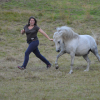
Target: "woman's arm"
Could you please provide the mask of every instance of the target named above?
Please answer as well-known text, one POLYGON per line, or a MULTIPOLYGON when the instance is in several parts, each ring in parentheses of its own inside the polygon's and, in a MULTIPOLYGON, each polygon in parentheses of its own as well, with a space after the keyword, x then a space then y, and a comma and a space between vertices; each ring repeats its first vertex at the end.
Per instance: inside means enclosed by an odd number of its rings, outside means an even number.
POLYGON ((48 35, 40 28, 39 31, 41 33, 47 38, 51 41, 53 41, 53 39, 50 39, 48 35))

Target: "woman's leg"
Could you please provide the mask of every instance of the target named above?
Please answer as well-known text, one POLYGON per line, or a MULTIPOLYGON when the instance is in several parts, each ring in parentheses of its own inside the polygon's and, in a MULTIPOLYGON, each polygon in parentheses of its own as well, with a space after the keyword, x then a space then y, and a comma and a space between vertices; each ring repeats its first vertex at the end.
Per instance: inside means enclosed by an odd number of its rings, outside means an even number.
POLYGON ((31 42, 28 47, 25 53, 24 61, 22 66, 23 66, 25 69, 29 60, 29 54, 34 51, 37 47, 39 43, 37 40, 32 42, 31 42))
POLYGON ((37 57, 44 62, 47 66, 50 65, 51 65, 49 61, 43 56, 41 55, 38 49, 38 46, 33 52, 36 56, 37 57))

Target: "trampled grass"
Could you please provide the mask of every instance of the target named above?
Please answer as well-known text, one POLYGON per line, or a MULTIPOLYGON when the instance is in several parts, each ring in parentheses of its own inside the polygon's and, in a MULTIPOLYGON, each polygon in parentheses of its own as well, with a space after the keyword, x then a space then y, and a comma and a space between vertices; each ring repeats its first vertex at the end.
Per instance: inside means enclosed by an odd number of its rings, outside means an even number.
POLYGON ((70 69, 70 55, 66 54, 60 57, 58 61, 59 67, 60 67, 57 71, 54 67, 54 65, 56 58, 57 54, 55 48, 55 44, 47 39, 42 35, 38 33, 39 40, 40 42, 39 49, 42 55, 46 57, 52 64, 52 66, 50 69, 46 69, 46 65, 37 58, 36 58, 34 54, 30 54, 30 59, 26 70, 22 71, 18 69, 17 68, 18 65, 22 65, 24 58, 24 53, 28 46, 26 42, 26 37, 25 35, 21 35, 20 30, 23 29, 24 25, 27 24, 28 19, 30 16, 34 16, 37 18, 38 22, 38 26, 40 26, 51 38, 53 37, 53 33, 56 31, 56 27, 67 25, 73 28, 74 31, 80 34, 87 34, 92 35, 91 31, 97 35, 98 35, 98 50, 100 55, 100 40, 99 36, 100 30, 100 0, 80 0, 27 0, 2 0, 2 2, 0 2, 0 100, 99 100, 100 98, 100 63, 92 53, 90 53, 89 57, 91 61, 90 71, 88 72, 84 72, 85 69, 87 64, 85 60, 81 57, 75 57, 74 68, 74 72, 71 76, 68 73, 70 69), (7 1, 9 2, 4 2, 7 1))

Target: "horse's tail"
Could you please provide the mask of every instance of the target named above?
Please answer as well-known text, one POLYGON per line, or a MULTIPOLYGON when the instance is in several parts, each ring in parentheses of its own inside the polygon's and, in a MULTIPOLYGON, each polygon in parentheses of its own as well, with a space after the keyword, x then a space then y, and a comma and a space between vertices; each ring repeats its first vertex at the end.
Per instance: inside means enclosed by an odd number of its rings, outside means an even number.
POLYGON ((91 31, 92 32, 92 36, 95 40, 98 46, 99 42, 99 38, 98 34, 95 34, 91 31))

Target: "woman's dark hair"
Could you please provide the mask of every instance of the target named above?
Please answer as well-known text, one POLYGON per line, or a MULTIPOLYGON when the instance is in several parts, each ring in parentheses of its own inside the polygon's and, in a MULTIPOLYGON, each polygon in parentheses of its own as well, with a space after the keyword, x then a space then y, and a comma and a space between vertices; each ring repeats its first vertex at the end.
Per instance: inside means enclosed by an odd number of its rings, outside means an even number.
POLYGON ((30 20, 32 19, 36 20, 35 21, 34 25, 37 25, 37 21, 35 17, 31 16, 28 21, 28 25, 27 23, 28 27, 30 24, 30 20))

